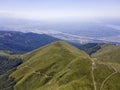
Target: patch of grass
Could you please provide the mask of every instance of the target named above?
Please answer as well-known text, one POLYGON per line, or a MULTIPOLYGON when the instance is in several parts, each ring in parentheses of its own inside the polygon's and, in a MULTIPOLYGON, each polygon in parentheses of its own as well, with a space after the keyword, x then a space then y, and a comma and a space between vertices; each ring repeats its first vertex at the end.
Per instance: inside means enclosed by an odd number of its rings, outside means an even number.
POLYGON ((96 67, 94 71, 95 79, 97 87, 97 90, 99 90, 101 86, 102 83, 105 79, 106 78, 115 71, 111 68, 112 69, 108 68, 108 66, 101 64, 96 64, 96 67))
POLYGON ((120 74, 118 73, 114 75, 108 80, 107 80, 102 90, 119 90, 120 88, 120 74))
POLYGON ((112 62, 120 63, 120 46, 110 45, 112 44, 106 44, 108 45, 103 45, 100 50, 99 49, 96 53, 92 54, 92 57, 97 58, 99 60, 106 62, 110 62, 114 63, 112 62))
POLYGON ((4 74, 0 75, 0 90, 13 90, 13 88, 15 84, 16 83, 14 79, 9 77, 10 74, 14 71, 16 70, 13 70, 4 74))

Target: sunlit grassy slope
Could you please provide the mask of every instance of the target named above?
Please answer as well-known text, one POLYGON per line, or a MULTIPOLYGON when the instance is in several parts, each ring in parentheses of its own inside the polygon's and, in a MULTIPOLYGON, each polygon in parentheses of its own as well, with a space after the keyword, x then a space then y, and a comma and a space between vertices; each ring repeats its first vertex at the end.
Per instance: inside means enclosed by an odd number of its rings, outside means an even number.
POLYGON ((116 66, 116 68, 120 73, 120 46, 118 46, 110 44, 104 44, 106 45, 102 45, 100 50, 99 50, 91 56, 94 58, 96 58, 96 59, 105 63, 108 63, 114 66, 115 68, 116 66))
POLYGON ((102 45, 100 50, 99 50, 91 56, 94 57, 102 61, 109 62, 115 62, 120 63, 120 46, 118 46, 110 44, 104 44, 106 45, 102 45))
MULTIPOLYGON (((90 57, 82 51, 78 49, 63 41, 58 41, 60 42, 56 42, 43 47, 39 49, 37 49, 32 52, 25 54, 22 56, 24 63, 19 66, 16 71, 9 76, 10 77, 14 78, 14 79, 16 83, 14 87, 14 90, 95 90, 94 87, 92 73, 92 59, 90 59, 90 57)), ((96 63, 96 64, 93 71, 97 88, 97 90, 100 90, 100 88, 103 82, 108 76, 114 72, 113 68, 109 67, 109 66, 96 63)), ((115 82, 117 77, 119 80, 119 73, 117 76, 117 74, 113 77, 111 77, 109 81, 108 80, 102 89, 103 90, 119 90, 120 86, 116 83, 115 82), (108 87, 109 85, 114 85, 109 89, 108 87)))
POLYGON ((88 59, 86 54, 82 51, 80 51, 67 43, 63 41, 59 41, 61 42, 56 42, 44 47, 24 55, 23 58, 25 62, 20 66, 18 68, 11 76, 12 77, 14 77, 17 82, 14 88, 16 89, 14 90, 37 90, 35 89, 42 90, 50 90, 50 88, 53 90, 58 90, 56 89, 62 90, 66 90, 66 89, 70 90, 74 90, 78 89, 82 90, 84 89, 93 90, 93 86, 91 74, 91 61, 88 59), (42 74, 38 74, 34 72, 39 72, 42 74))
MULTIPOLYGON (((101 73, 99 72, 105 72, 105 71, 106 70, 106 74, 107 73, 111 74, 109 73, 111 72, 107 69, 105 69, 102 70, 102 69, 104 65, 105 66, 109 67, 109 69, 111 68, 115 70, 113 71, 117 73, 116 74, 112 74, 114 75, 106 81, 104 85, 102 90, 119 90, 120 88, 120 83, 119 85, 120 81, 120 46, 118 46, 111 44, 103 44, 105 45, 101 45, 101 49, 100 49, 95 53, 91 55, 93 59, 95 59, 97 63, 99 63, 101 66, 102 64, 102 67, 98 69, 101 69, 102 71, 99 70, 100 71, 95 70, 95 73, 98 73, 96 77, 97 82, 100 76, 101 78, 101 73)), ((98 86, 99 84, 103 78, 102 77, 99 81, 98 86)), ((97 67, 101 67, 98 65, 97 65, 97 67)), ((112 71, 111 73, 113 73, 112 71)))

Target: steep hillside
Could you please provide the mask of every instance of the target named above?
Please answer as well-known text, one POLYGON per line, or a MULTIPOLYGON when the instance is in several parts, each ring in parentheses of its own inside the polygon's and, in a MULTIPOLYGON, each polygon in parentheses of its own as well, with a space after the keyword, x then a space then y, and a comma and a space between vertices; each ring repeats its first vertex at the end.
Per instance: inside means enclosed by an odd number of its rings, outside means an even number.
POLYGON ((23 53, 34 50, 35 49, 50 43, 58 40, 59 39, 43 34, 27 33, 18 32, 12 31, 0 31, 0 50, 6 50, 11 52, 12 53, 23 53))
POLYGON ((16 89, 14 90, 49 90, 50 87, 53 90, 55 90, 59 88, 61 90, 72 89, 75 87, 76 89, 80 88, 79 89, 87 88, 85 89, 93 90, 93 83, 91 83, 92 79, 91 74, 91 62, 84 52, 81 51, 81 52, 77 49, 73 47, 65 42, 61 41, 62 42, 56 42, 52 44, 39 49, 32 52, 24 55, 23 58, 25 62, 20 66, 19 65, 18 69, 10 76, 16 79, 14 80, 17 82, 14 88, 16 89), (79 85, 80 81, 81 83, 81 88, 79 85), (73 85, 73 86, 70 85, 74 84, 73 85), (75 85, 77 84, 78 86, 75 85))
POLYGON ((96 62, 86 54, 85 53, 63 41, 59 41, 43 47, 32 52, 25 54, 22 56, 24 63, 19 66, 16 71, 12 73, 9 77, 13 78, 15 83, 14 90, 119 90, 120 87, 118 79, 120 79, 119 75, 120 75, 112 66, 107 65, 96 62))
POLYGON ((0 53, 0 75, 5 73, 17 66, 21 64, 22 62, 22 61, 19 55, 11 55, 4 53, 0 53))
MULTIPOLYGON (((114 76, 112 77, 110 75, 111 78, 109 80, 111 83, 111 79, 113 79, 114 78, 114 79, 113 82, 113 83, 117 83, 115 82, 119 83, 117 82, 120 81, 120 77, 119 79, 120 76, 120 51, 120 46, 118 46, 111 44, 105 44, 101 46, 101 49, 100 49, 95 53, 91 55, 92 57, 93 58, 94 58, 97 63, 108 66, 113 68, 115 72, 113 74, 112 76, 114 76), (115 78, 113 77, 115 76, 119 76, 119 77, 117 78, 115 78), (114 74, 116 73, 119 73, 115 75, 114 74)), ((120 86, 120 85, 118 85, 117 84, 116 88, 113 88, 113 90, 118 90, 120 89, 115 89, 118 87, 120 88, 119 86, 120 86)), ((111 86, 108 85, 108 88, 115 87, 113 85, 112 83, 111 86)), ((108 84, 107 82, 105 83, 108 84)))
POLYGON ((101 50, 100 48, 96 53, 92 54, 92 57, 97 58, 99 60, 106 62, 115 62, 120 63, 120 46, 118 46, 111 44, 105 44, 101 46, 101 50))
POLYGON ((14 87, 15 83, 14 79, 9 77, 10 74, 15 71, 16 67, 20 65, 22 62, 22 61, 19 55, 10 55, 7 53, 0 51, 0 90, 13 90, 13 85, 14 87))
POLYGON ((98 43, 86 43, 88 44, 84 44, 77 47, 80 48, 80 49, 85 51, 86 53, 90 55, 94 53, 100 49, 102 44, 98 43))

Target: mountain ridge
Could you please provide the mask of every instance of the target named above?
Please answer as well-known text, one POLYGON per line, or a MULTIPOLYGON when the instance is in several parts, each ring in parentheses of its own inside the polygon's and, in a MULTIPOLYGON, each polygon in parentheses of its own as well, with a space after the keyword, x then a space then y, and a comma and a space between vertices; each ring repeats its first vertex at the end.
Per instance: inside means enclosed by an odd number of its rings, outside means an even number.
POLYGON ((23 62, 22 64, 18 66, 16 70, 9 74, 9 78, 12 78, 14 85, 10 86, 14 89, 11 90, 119 90, 120 87, 119 82, 120 76, 119 71, 120 70, 115 68, 117 67, 113 65, 106 62, 103 62, 95 58, 92 58, 87 54, 83 51, 77 48, 64 41, 58 41, 53 43, 52 43, 45 46, 37 49, 33 51, 22 55, 21 57, 22 57, 23 62))
MULTIPOLYGON (((45 63, 44 61, 39 58, 38 57, 41 57, 42 58, 43 55, 41 56, 40 54, 38 54, 39 56, 36 56, 37 54, 35 54, 35 56, 33 55, 33 57, 29 59, 29 61, 27 61, 24 63, 21 66, 18 67, 18 69, 20 69, 21 68, 22 69, 23 67, 26 67, 26 69, 30 69, 30 70, 33 70, 30 72, 28 71, 28 73, 32 73, 30 75, 33 75, 34 76, 33 72, 35 68, 36 72, 39 72, 40 73, 40 72, 43 72, 43 73, 45 72, 48 73, 48 75, 51 73, 52 74, 53 73, 53 76, 55 72, 54 73, 53 72, 50 72, 50 71, 54 71, 55 68, 53 70, 52 69, 49 71, 49 68, 54 67, 56 66, 58 69, 59 72, 56 72, 55 77, 58 77, 57 74, 59 75, 59 74, 63 68, 64 71, 61 72, 66 72, 66 70, 64 70, 65 67, 68 68, 67 70, 69 71, 69 69, 70 68, 69 65, 66 64, 68 64, 71 63, 72 64, 72 63, 75 63, 79 61, 79 59, 82 61, 83 58, 85 61, 87 58, 86 54, 82 52, 78 52, 79 50, 75 48, 74 52, 73 52, 73 49, 74 47, 71 46, 72 46, 63 41, 60 41, 60 42, 55 42, 55 43, 53 43, 51 45, 48 45, 48 48, 47 48, 48 51, 47 51, 49 54, 52 55, 50 54, 51 52, 48 52, 51 51, 51 48, 53 50, 55 48, 56 48, 55 51, 53 51, 52 56, 50 56, 47 54, 46 53, 44 54, 45 56, 48 55, 48 57, 47 58, 49 59, 49 61, 45 57, 43 57, 45 61, 47 60, 46 64, 45 63), (41 70, 42 68, 46 68, 46 70, 44 71, 44 69, 43 70, 41 70), (61 52, 58 56, 58 52, 61 52), (56 60, 54 60, 53 58, 56 58, 56 60), (46 67, 46 64, 48 64, 48 66, 46 67), (41 64, 43 61, 44 65, 43 64, 41 64), (39 60, 36 59, 37 57, 39 60), (41 66, 43 67, 40 69, 41 66), (67 49, 65 48, 67 46, 67 49), (57 51, 57 54, 56 54, 56 51, 57 51), (26 65, 29 65, 29 66, 26 66, 26 65), (70 48, 69 50, 68 48, 70 48), (70 50, 72 50, 72 52, 70 50), (62 52, 64 52, 63 54, 62 52), (79 57, 77 55, 79 55, 79 57), (51 58, 50 60, 49 58, 51 58), (65 59, 67 59, 66 61, 65 59), (40 63, 39 61, 41 61, 40 63), (39 65, 37 65, 39 63, 39 65), (64 64, 63 66, 62 64, 64 64), (39 70, 41 71, 39 72, 39 70), (47 72, 46 70, 48 70, 47 72), (62 48, 62 51, 61 51, 62 48), (84 57, 85 54, 85 57, 84 57), (50 48, 48 49, 48 48, 50 48), (71 49, 71 48, 73 48, 71 49), (78 54, 76 55, 76 54, 78 54), (35 57, 33 58, 33 57, 35 57), (48 57, 50 57, 48 58, 48 57), (62 58, 60 59, 60 58, 62 58), (52 63, 50 64, 50 63, 52 63), (61 64, 59 65, 59 64, 61 64), (62 55, 62 56, 61 55, 62 55), (81 59, 80 58, 81 58, 81 59), (35 59, 36 59, 36 60, 35 59), (58 59, 58 60, 57 59, 58 59), (50 61, 51 60, 51 61, 50 61), (57 60, 57 61, 56 61, 57 60), (60 60, 60 61, 59 61, 60 60), (36 63, 35 63, 36 62, 36 63), (40 65, 41 64, 41 65, 40 65), (44 65, 45 65, 45 66, 44 65), (55 65, 55 66, 54 66, 55 65), (57 65, 57 66, 56 65, 57 65), (60 65, 61 65, 61 66, 60 65), (66 67, 67 66, 67 67, 66 67), (59 71, 60 70, 60 71, 59 71)), ((20 85, 20 83, 24 82, 25 78, 28 79, 26 78, 27 76, 22 79, 21 79, 21 81, 19 81, 19 83, 16 84, 16 86, 15 85, 16 89, 19 89, 17 88, 20 85)), ((17 72, 12 74, 12 76, 18 76, 16 74, 19 73, 20 76, 20 73, 19 70, 15 72, 17 72)), ((89 64, 88 65, 90 65, 90 63, 91 61, 86 61, 86 63, 89 62, 89 64)), ((19 80, 19 78, 16 79, 16 80, 19 80)), ((40 52, 44 53, 43 51, 40 52)), ((25 75, 27 75, 27 73, 25 75)), ((84 63, 84 61, 83 62, 84 63)), ((34 73, 36 73, 34 72, 34 73)), ((40 75, 38 74, 38 75, 40 75)), ((43 75, 45 75, 43 74, 43 75)), ((75 76, 77 76, 75 75, 75 76)), ((61 84, 63 84, 61 83, 61 84)), ((47 47, 47 46, 46 47, 47 47)), ((46 48, 45 48, 46 49, 46 48)), ((24 69, 23 69, 24 70, 24 69)), ((88 69, 89 70, 89 69, 88 69)), ((57 71, 57 70, 56 70, 57 71)), ((28 75, 29 76, 29 75, 28 75)), ((54 78, 54 77, 53 77, 54 78)), ((27 88, 26 89, 27 89, 27 88)))

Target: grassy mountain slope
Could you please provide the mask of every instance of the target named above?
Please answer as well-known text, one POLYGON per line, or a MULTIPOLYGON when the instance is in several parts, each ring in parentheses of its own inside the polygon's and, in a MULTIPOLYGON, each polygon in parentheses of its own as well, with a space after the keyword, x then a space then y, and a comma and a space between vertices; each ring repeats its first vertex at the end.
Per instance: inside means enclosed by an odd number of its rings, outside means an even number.
POLYGON ((110 44, 104 44, 106 45, 102 45, 101 47, 102 48, 97 51, 97 52, 92 55, 92 57, 97 58, 99 60, 107 62, 115 62, 120 63, 120 46, 118 46, 110 44))
POLYGON ((16 67, 22 63, 22 62, 21 58, 17 55, 10 55, 7 53, 0 51, 0 90, 13 90, 13 85, 14 87, 15 83, 14 79, 9 77, 10 74, 15 71, 16 67))
POLYGON ((25 60, 25 62, 17 68, 17 70, 10 76, 16 79, 14 80, 17 82, 14 88, 16 89, 14 90, 49 90, 50 88, 53 90, 59 89, 60 90, 75 90, 79 88, 81 90, 85 89, 92 90, 93 90, 93 83, 91 83, 92 79, 91 74, 91 62, 85 53, 81 51, 81 52, 77 49, 70 45, 65 42, 61 41, 62 42, 56 42, 52 44, 39 49, 27 54, 25 54, 24 58, 29 60, 25 60), (32 54, 32 58, 31 56, 32 54))
POLYGON ((119 90, 120 86, 118 83, 120 83, 118 80, 117 82, 117 77, 119 80, 119 76, 120 74, 114 70, 111 66, 103 64, 96 62, 86 54, 82 51, 74 47, 63 41, 59 41, 48 45, 41 48, 37 49, 32 52, 25 54, 22 56, 24 63, 19 66, 16 71, 12 73, 9 77, 14 78, 14 79, 16 83, 14 87, 14 90, 119 90), (109 85, 110 87, 110 88, 108 87, 109 85))
MULTIPOLYGON (((113 69, 114 71, 113 70, 112 74, 108 75, 111 77, 107 80, 105 81, 107 82, 104 82, 103 90, 119 90, 120 86, 119 84, 120 82, 120 46, 118 46, 111 44, 103 44, 105 45, 101 45, 101 49, 100 49, 95 53, 91 55, 93 59, 94 58, 96 61, 96 62, 100 64, 101 65, 106 66, 113 69), (110 76, 111 75, 113 76, 110 76)), ((99 70, 98 72, 100 72, 99 70)), ((102 70, 101 72, 103 72, 102 70)), ((98 75, 100 75, 99 73, 98 75)), ((108 73, 108 70, 107 71, 108 73)), ((98 79, 98 76, 97 77, 98 79)))
POLYGON ((5 73, 14 68, 15 67, 16 67, 22 63, 22 61, 19 55, 11 55, 2 53, 1 55, 0 53, 0 75, 5 73))

